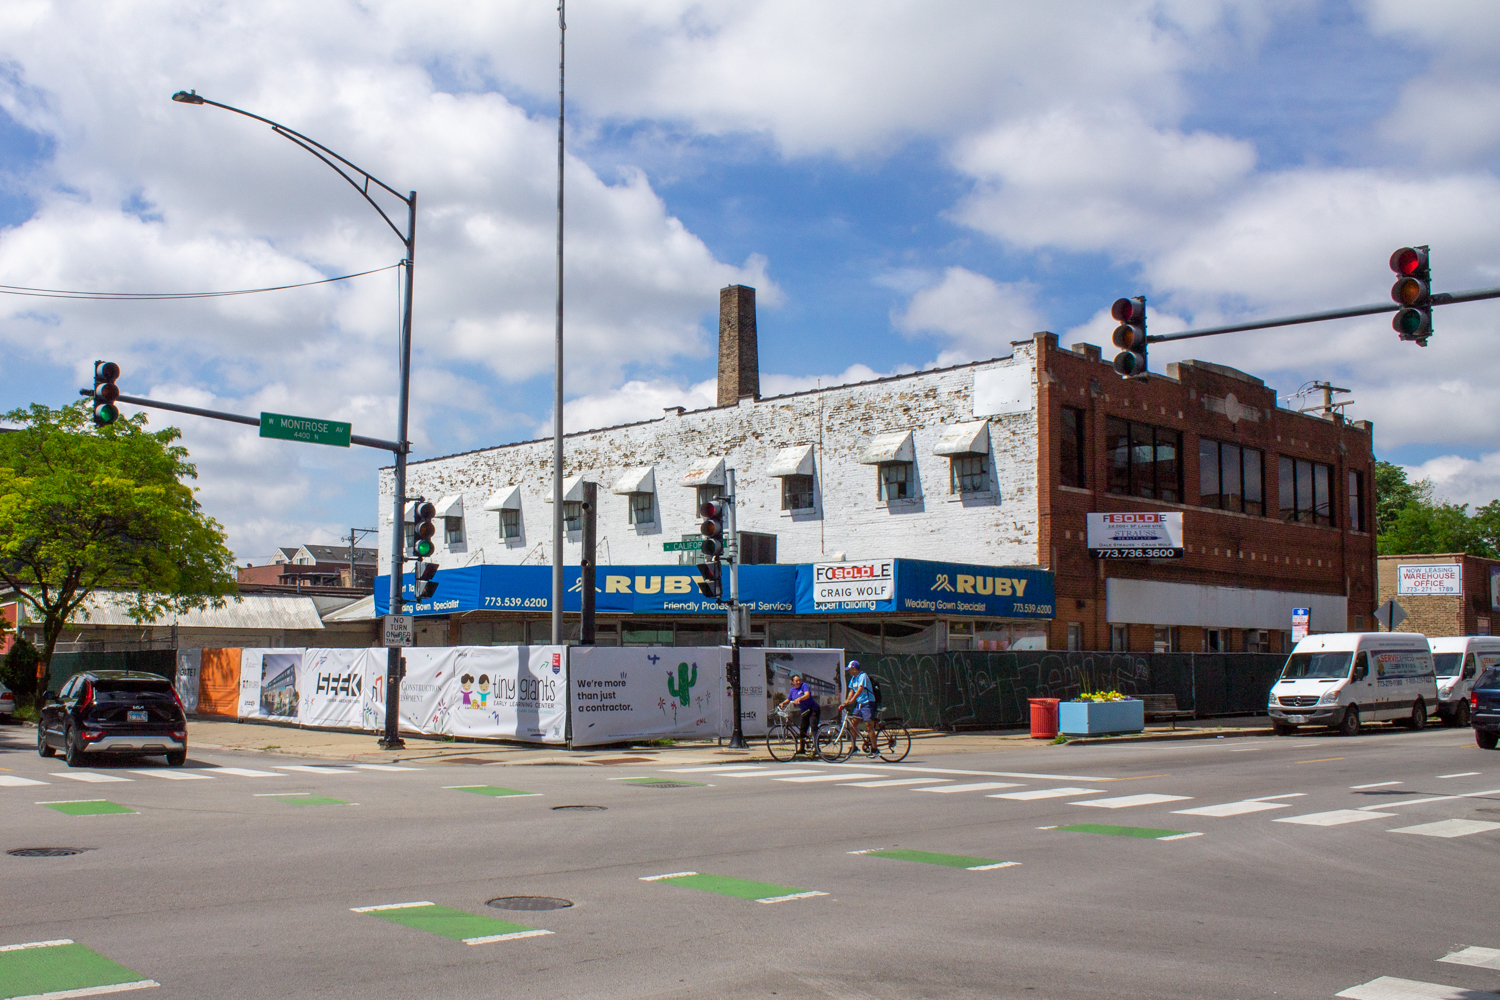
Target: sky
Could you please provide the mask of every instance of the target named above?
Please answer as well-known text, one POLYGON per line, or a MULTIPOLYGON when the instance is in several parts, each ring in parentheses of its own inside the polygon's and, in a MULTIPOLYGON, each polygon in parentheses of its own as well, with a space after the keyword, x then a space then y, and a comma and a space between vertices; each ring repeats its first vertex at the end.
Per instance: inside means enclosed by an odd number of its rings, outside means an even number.
MULTIPOLYGON (((567 9, 566 428, 576 430, 659 416, 663 407, 713 405, 718 288, 736 282, 757 288, 763 394, 1005 355, 1036 330, 1108 346, 1114 298, 1145 294, 1153 333, 1388 300, 1392 250, 1428 243, 1436 291, 1500 287, 1500 20, 1487 0, 1418 5, 1394 0, 1100 0, 1096 2, 687 0, 574 0, 567 9)), ((0 6, 0 286, 115 292, 191 292, 279 286, 386 267, 402 259, 402 243, 347 182, 264 125, 218 109, 171 102, 185 88, 304 132, 399 190, 418 191, 411 433, 415 459, 550 435, 554 316, 558 34, 555 0, 464 2, 59 2, 12 0, 0 6)), ((186 301, 98 302, 0 294, 0 410, 74 400, 100 358, 120 363, 122 392, 252 415, 264 410, 352 422, 355 434, 394 438, 399 272, 388 270, 350 281, 258 295, 186 301)), ((1287 397, 1315 378, 1352 389, 1349 417, 1373 421, 1378 455, 1433 479, 1439 497, 1476 505, 1500 496, 1499 300, 1438 308, 1429 347, 1398 342, 1387 315, 1152 346, 1152 370, 1189 356, 1251 371, 1287 397)), ((199 496, 241 561, 264 561, 276 546, 330 541, 376 524, 376 471, 389 455, 260 439, 246 426, 151 411, 151 426, 178 425, 199 471, 199 496)))

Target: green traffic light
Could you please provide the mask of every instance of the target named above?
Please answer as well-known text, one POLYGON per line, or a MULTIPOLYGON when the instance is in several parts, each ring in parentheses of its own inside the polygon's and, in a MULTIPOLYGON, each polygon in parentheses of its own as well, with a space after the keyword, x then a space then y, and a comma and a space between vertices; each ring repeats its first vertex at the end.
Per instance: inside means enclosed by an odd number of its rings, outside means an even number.
POLYGON ((118 419, 119 413, 118 409, 112 404, 105 403, 97 407, 94 413, 94 421, 97 427, 102 427, 112 424, 118 419))
POLYGON ((1393 326, 1402 337, 1413 337, 1418 335, 1427 327, 1427 318, 1423 311, 1415 308, 1408 307, 1400 310, 1394 319, 1393 326))
POLYGON ((414 545, 414 551, 417 556, 425 559, 434 553, 434 544, 428 539, 423 538, 416 541, 414 545))

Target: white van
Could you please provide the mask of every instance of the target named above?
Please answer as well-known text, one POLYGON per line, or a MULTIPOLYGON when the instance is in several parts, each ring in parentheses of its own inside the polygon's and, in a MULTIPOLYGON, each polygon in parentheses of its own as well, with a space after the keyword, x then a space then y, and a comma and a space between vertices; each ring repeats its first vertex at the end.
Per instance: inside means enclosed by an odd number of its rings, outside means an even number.
POLYGON ((1343 735, 1355 735, 1364 721, 1401 720, 1412 729, 1424 728, 1428 715, 1440 704, 1431 648, 1425 635, 1414 633, 1334 633, 1308 636, 1296 644, 1269 696, 1268 710, 1277 735, 1288 735, 1304 724, 1336 727, 1343 735))
POLYGON ((1429 640, 1433 655, 1439 694, 1437 713, 1444 724, 1451 726, 1468 726, 1470 719, 1470 695, 1475 679, 1489 667, 1500 665, 1500 637, 1482 636, 1460 636, 1456 637, 1436 637, 1429 640))

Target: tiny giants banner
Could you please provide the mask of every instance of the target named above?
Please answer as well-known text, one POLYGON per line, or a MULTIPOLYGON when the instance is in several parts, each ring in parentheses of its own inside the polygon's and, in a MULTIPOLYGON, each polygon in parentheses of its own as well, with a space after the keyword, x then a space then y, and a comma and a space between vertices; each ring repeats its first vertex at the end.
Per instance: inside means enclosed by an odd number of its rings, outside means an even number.
MULTIPOLYGON (((406 650, 407 674, 401 685, 400 726, 417 732, 490 739, 508 739, 553 744, 565 743, 567 658, 564 646, 468 646, 464 647, 413 647, 406 650)), ((383 720, 383 702, 378 709, 383 720)))

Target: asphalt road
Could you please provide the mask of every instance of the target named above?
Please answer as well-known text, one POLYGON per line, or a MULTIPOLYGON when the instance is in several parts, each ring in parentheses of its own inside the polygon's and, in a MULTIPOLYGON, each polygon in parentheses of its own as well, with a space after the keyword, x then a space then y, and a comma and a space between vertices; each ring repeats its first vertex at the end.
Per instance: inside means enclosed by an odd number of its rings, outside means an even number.
POLYGON ((0 848, 87 847, 72 857, 0 857, 0 998, 93 982, 154 982, 143 998, 772 997, 845 1000, 928 998, 1491 997, 1500 980, 1500 753, 1477 750, 1465 729, 1036 749, 910 758, 902 765, 696 765, 662 752, 655 761, 600 766, 428 764, 401 770, 319 766, 266 753, 196 752, 183 772, 150 760, 87 769, 98 781, 34 754, 30 730, 3 728, 0 752, 0 848), (572 907, 526 913, 487 907, 488 899, 520 895, 565 897, 572 907), (77 944, 14 950, 4 946, 70 940, 77 944))

